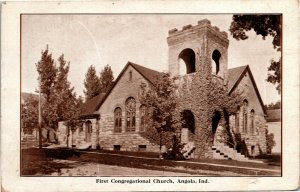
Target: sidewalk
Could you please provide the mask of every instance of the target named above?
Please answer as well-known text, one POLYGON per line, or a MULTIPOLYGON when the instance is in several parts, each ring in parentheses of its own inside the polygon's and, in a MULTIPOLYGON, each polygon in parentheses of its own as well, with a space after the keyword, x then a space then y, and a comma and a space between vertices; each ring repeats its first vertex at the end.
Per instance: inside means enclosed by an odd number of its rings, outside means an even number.
POLYGON ((267 168, 255 167, 255 163, 252 163, 252 166, 244 166, 228 165, 220 163, 195 162, 189 161, 188 160, 184 161, 163 160, 163 159, 147 157, 141 157, 129 155, 119 154, 115 154, 99 152, 91 151, 77 151, 83 154, 90 154, 104 156, 119 157, 128 158, 132 160, 137 160, 142 161, 141 163, 146 160, 147 162, 152 161, 153 164, 158 164, 153 162, 155 161, 159 161, 162 163, 167 164, 171 164, 174 166, 166 165, 165 168, 170 168, 173 170, 180 170, 176 168, 179 167, 184 167, 191 168, 191 167, 208 170, 213 170, 237 172, 245 172, 251 175, 257 175, 260 173, 266 173, 262 175, 276 175, 280 176, 281 172, 280 167, 279 167, 275 169, 267 168))

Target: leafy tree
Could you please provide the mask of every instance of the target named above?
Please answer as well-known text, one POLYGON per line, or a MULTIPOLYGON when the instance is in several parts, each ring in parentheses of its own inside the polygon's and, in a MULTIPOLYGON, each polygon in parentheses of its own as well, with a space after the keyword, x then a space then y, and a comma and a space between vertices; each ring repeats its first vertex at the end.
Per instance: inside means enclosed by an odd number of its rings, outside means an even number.
POLYGON ((85 99, 88 100, 98 95, 101 91, 101 87, 100 80, 96 73, 95 67, 91 65, 88 69, 88 70, 85 76, 84 84, 85 88, 84 92, 85 96, 85 99))
POLYGON ((265 105, 265 108, 268 109, 280 109, 281 107, 281 101, 277 101, 276 103, 270 103, 269 105, 265 105))
POLYGON ((48 49, 48 45, 47 44, 46 50, 41 52, 41 57, 40 61, 36 64, 37 70, 39 74, 39 78, 41 78, 41 92, 45 98, 47 102, 50 100, 51 91, 53 88, 56 77, 57 71, 54 61, 52 58, 52 54, 50 54, 48 49))
POLYGON ((274 134, 272 133, 268 133, 268 129, 266 129, 266 141, 267 153, 270 154, 272 153, 272 149, 276 144, 275 140, 274 139, 274 134))
POLYGON ((29 97, 29 98, 24 101, 25 102, 21 104, 21 122, 22 129, 27 130, 31 132, 34 128, 38 127, 38 99, 34 98, 31 94, 29 97))
POLYGON ((108 65, 107 64, 101 72, 100 75, 100 80, 101 92, 103 93, 107 93, 113 84, 114 76, 113 78, 113 73, 110 66, 108 65))
MULTIPOLYGON (((281 51, 281 29, 282 31, 281 16, 279 15, 233 15, 232 22, 230 28, 231 35, 238 40, 244 40, 248 38, 246 32, 253 29, 257 35, 261 35, 264 40, 266 36, 272 36, 273 40, 272 44, 277 51, 281 51)), ((269 71, 267 81, 274 84, 278 84, 276 88, 280 94, 281 90, 281 57, 279 61, 271 60, 271 63, 267 70, 269 71)))
POLYGON ((160 152, 163 145, 169 147, 174 145, 174 136, 178 138, 178 131, 180 130, 181 120, 180 115, 177 108, 177 98, 176 91, 177 87, 175 84, 173 79, 171 79, 169 74, 163 74, 161 78, 158 78, 156 85, 151 87, 147 89, 144 83, 141 86, 142 91, 141 98, 141 103, 145 105, 148 110, 146 116, 147 127, 143 135, 150 140, 160 146, 160 152))

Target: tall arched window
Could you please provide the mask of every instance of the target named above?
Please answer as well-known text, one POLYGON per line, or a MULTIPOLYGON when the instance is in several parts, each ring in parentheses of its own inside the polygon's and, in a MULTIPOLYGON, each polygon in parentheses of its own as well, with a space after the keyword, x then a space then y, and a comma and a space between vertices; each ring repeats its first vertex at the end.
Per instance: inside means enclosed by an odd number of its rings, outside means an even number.
POLYGON ((145 105, 141 105, 140 110, 140 131, 145 131, 146 127, 146 107, 145 105))
POLYGON ((248 123, 248 111, 247 113, 248 109, 247 110, 248 106, 248 101, 245 99, 243 102, 243 132, 246 133, 247 133, 248 129, 247 131, 248 123))
POLYGON ((250 130, 251 134, 254 134, 255 132, 255 111, 252 109, 250 113, 250 130))
POLYGON ((239 124, 240 120, 240 117, 239 119, 240 113, 240 107, 238 106, 235 118, 235 122, 236 132, 239 133, 239 129, 240 123, 239 124))
POLYGON ((118 133, 122 132, 122 111, 120 107, 117 107, 114 112, 114 131, 118 133))
POLYGON ((221 57, 221 53, 217 50, 214 50, 212 54, 212 60, 214 60, 215 64, 215 66, 212 62, 212 73, 216 75, 219 73, 220 64, 219 62, 221 57))
POLYGON ((133 132, 135 131, 136 117, 136 102, 134 98, 133 97, 129 97, 126 101, 125 103, 126 107, 126 131, 129 132, 133 132))

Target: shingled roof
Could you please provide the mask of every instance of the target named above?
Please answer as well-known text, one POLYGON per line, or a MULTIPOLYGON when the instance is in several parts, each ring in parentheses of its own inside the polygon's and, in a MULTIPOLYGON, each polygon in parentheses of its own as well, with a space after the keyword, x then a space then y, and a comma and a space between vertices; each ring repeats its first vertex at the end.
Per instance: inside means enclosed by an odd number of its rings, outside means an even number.
POLYGON ((247 65, 243 66, 242 66, 234 68, 228 69, 228 88, 229 92, 233 89, 235 85, 238 81, 244 71, 246 70, 247 66, 247 65))
POLYGON ((147 79, 150 83, 155 84, 158 79, 162 77, 163 73, 161 72, 156 71, 142 66, 131 62, 128 62, 132 67, 136 69, 139 73, 147 79))
POLYGON ((88 100, 82 105, 81 110, 81 114, 80 116, 81 118, 96 117, 100 115, 95 113, 95 112, 98 108, 99 102, 100 104, 103 99, 104 99, 105 93, 102 93, 94 97, 89 100, 88 100))

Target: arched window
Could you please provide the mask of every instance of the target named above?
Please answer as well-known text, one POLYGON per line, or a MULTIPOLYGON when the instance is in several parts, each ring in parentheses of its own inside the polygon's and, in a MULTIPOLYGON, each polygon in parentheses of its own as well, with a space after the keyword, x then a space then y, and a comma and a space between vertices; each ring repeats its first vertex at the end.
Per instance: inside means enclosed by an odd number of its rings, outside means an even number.
POLYGON ((129 97, 126 101, 125 103, 126 107, 126 131, 129 132, 134 132, 135 130, 136 118, 135 114, 136 116, 136 102, 134 98, 133 97, 129 97))
POLYGON ((141 105, 140 110, 140 131, 145 131, 146 127, 146 107, 145 105, 141 105))
POLYGON ((212 59, 215 63, 215 66, 212 62, 212 74, 213 74, 217 75, 219 72, 220 63, 219 62, 221 57, 221 53, 217 50, 214 50, 212 54, 212 59))
POLYGON ((118 133, 122 132, 122 111, 120 107, 117 107, 114 112, 114 131, 118 133))
POLYGON ((179 65, 180 69, 179 70, 181 75, 192 73, 196 71, 195 60, 196 60, 195 56, 195 52, 191 49, 189 48, 182 50, 178 57, 179 61, 179 65), (186 69, 185 73, 184 74, 184 69, 186 69))
POLYGON ((250 113, 250 130, 251 134, 254 134, 255 130, 255 111, 252 109, 250 113))
POLYGON ((247 133, 248 129, 247 131, 248 123, 248 111, 247 113, 248 109, 247 110, 248 106, 248 101, 245 99, 243 102, 243 132, 246 133, 247 133))
POLYGON ((239 133, 239 129, 240 123, 239 124, 240 120, 240 117, 239 119, 240 113, 240 108, 238 105, 236 114, 235 118, 235 122, 236 132, 239 133))

